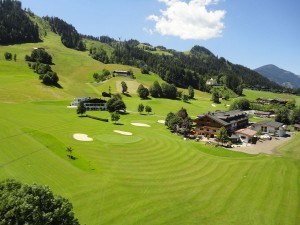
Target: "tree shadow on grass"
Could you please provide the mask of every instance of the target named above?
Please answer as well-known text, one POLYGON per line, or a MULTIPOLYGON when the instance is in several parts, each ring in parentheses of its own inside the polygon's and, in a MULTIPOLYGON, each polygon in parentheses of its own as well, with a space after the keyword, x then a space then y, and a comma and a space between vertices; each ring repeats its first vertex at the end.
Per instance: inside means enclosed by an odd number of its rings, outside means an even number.
POLYGON ((125 111, 119 111, 117 112, 121 115, 128 115, 129 113, 125 111))
POLYGON ((114 125, 121 126, 125 125, 122 123, 114 123, 114 125))
POLYGON ((123 93, 123 95, 125 95, 127 97, 133 97, 128 93, 123 93))

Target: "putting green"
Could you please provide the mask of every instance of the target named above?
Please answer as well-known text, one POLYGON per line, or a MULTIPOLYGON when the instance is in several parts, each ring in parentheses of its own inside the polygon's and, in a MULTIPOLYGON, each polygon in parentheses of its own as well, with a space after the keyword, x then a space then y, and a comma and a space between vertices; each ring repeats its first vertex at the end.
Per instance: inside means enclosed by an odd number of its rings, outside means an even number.
POLYGON ((98 135, 94 136, 94 139, 99 140, 102 142, 113 144, 123 144, 134 143, 142 140, 142 138, 137 136, 130 136, 119 134, 100 134, 102 135, 98 135))

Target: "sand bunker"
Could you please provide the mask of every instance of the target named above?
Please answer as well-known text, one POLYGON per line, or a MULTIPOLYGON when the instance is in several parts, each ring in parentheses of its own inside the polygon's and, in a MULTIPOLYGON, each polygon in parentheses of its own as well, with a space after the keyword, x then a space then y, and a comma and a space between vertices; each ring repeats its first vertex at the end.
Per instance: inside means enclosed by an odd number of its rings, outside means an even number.
POLYGON ((214 104, 211 105, 214 107, 216 107, 216 105, 214 104))
POLYGON ((145 127, 150 127, 150 125, 142 123, 130 123, 134 126, 145 127))
POLYGON ((124 135, 128 135, 128 136, 133 134, 131 132, 127 132, 118 130, 114 130, 114 132, 124 135))
POLYGON ((159 120, 156 122, 160 123, 165 124, 165 120, 159 120))
POLYGON ((77 108, 77 106, 67 106, 67 108, 77 108))
POLYGON ((87 137, 89 136, 85 134, 75 133, 77 134, 73 134, 73 138, 80 141, 93 141, 93 138, 87 137))

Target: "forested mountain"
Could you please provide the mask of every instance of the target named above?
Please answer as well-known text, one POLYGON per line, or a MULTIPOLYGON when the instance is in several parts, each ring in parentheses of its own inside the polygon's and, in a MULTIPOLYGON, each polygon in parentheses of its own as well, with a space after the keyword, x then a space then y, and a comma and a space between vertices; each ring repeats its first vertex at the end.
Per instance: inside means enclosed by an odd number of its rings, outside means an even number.
POLYGON ((58 34, 61 36, 61 40, 64 45, 69 48, 72 48, 77 50, 84 51, 85 50, 85 46, 80 35, 74 27, 66 22, 56 17, 49 17, 47 16, 42 18, 44 19, 50 23, 51 29, 53 32, 58 34))
MULTIPOLYGON (((106 36, 102 36, 98 38, 93 38, 93 40, 98 40, 111 46, 114 48, 112 56, 107 60, 107 55, 103 49, 98 50, 101 54, 103 61, 100 56, 97 60, 107 63, 116 63, 135 66, 139 68, 147 67, 151 71, 158 74, 161 78, 170 83, 173 83, 181 87, 187 87, 190 85, 200 90, 204 91, 208 88, 205 84, 205 81, 213 77, 217 79, 219 84, 224 84, 238 94, 241 94, 240 90, 244 87, 253 88, 263 90, 282 90, 283 88, 277 84, 262 76, 256 72, 240 65, 236 65, 228 61, 222 57, 217 57, 206 48, 199 46, 194 46, 189 53, 185 53, 163 48, 164 52, 172 54, 154 54, 139 47, 140 43, 136 40, 121 41, 117 41, 106 36)), ((95 49, 90 51, 92 57, 96 59, 95 54, 94 56, 95 49)), ((153 47, 154 49, 159 47, 153 47)))
POLYGON ((300 77, 293 73, 282 69, 277 67, 278 66, 273 65, 269 64, 271 65, 266 65, 258 68, 254 70, 256 71, 262 75, 275 82, 283 86, 287 86, 291 88, 300 88, 300 77))
POLYGON ((21 3, 20 1, 10 0, 0 0, 0 44, 10 44, 30 42, 36 42, 40 41, 39 34, 38 26, 31 21, 24 10, 22 10, 21 3))

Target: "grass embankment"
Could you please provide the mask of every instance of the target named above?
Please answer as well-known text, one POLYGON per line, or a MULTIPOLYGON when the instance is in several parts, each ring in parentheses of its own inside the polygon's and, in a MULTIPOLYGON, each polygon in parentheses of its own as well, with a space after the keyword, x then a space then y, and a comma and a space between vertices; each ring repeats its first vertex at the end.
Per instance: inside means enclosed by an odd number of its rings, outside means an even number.
MULTIPOLYGON (((201 224, 205 225, 260 224, 273 225, 277 224, 294 225, 299 223, 300 200, 299 185, 299 134, 293 141, 280 148, 284 155, 283 157, 264 155, 254 156, 241 153, 229 152, 223 149, 208 146, 192 141, 185 141, 170 132, 156 120, 163 119, 170 110, 174 112, 182 107, 186 107, 191 117, 203 112, 225 109, 225 101, 213 108, 208 94, 196 91, 195 100, 185 103, 181 101, 161 99, 140 100, 132 89, 128 91, 132 97, 123 97, 130 113, 126 115, 121 115, 120 126, 75 115, 75 110, 66 107, 73 98, 79 96, 88 96, 99 97, 102 91, 107 91, 110 85, 114 93, 120 81, 128 78, 114 78, 101 85, 95 85, 92 80, 92 72, 106 68, 110 70, 129 67, 118 65, 105 65, 90 59, 87 52, 80 52, 64 48, 59 42, 59 37, 49 33, 44 43, 9 46, 0 46, 0 52, 9 51, 18 55, 18 62, 6 62, 0 54, 0 107, 1 111, 0 154, 0 178, 15 178, 24 182, 46 184, 50 186, 54 192, 68 198, 74 205, 76 214, 82 224, 201 224), (32 47, 39 45, 46 48, 53 56, 55 65, 53 69, 57 72, 61 80, 62 89, 43 86, 22 58, 30 52, 32 47), (137 106, 141 102, 152 107, 154 115, 138 115, 137 106), (73 133, 84 133, 95 140, 91 142, 81 142, 73 139, 73 133), (68 159, 66 147, 73 147, 76 160, 68 159), (115 129, 134 133, 131 137, 114 133, 115 129), (146 123, 152 127, 137 127, 130 124, 134 122, 146 123)), ((138 69, 134 69, 137 79, 133 82, 142 83, 147 87, 155 80, 162 81, 155 75, 142 75, 138 69)), ((111 118, 108 112, 89 112, 89 114, 103 118, 111 118)), ((247 97, 256 93, 246 91, 247 97)))

